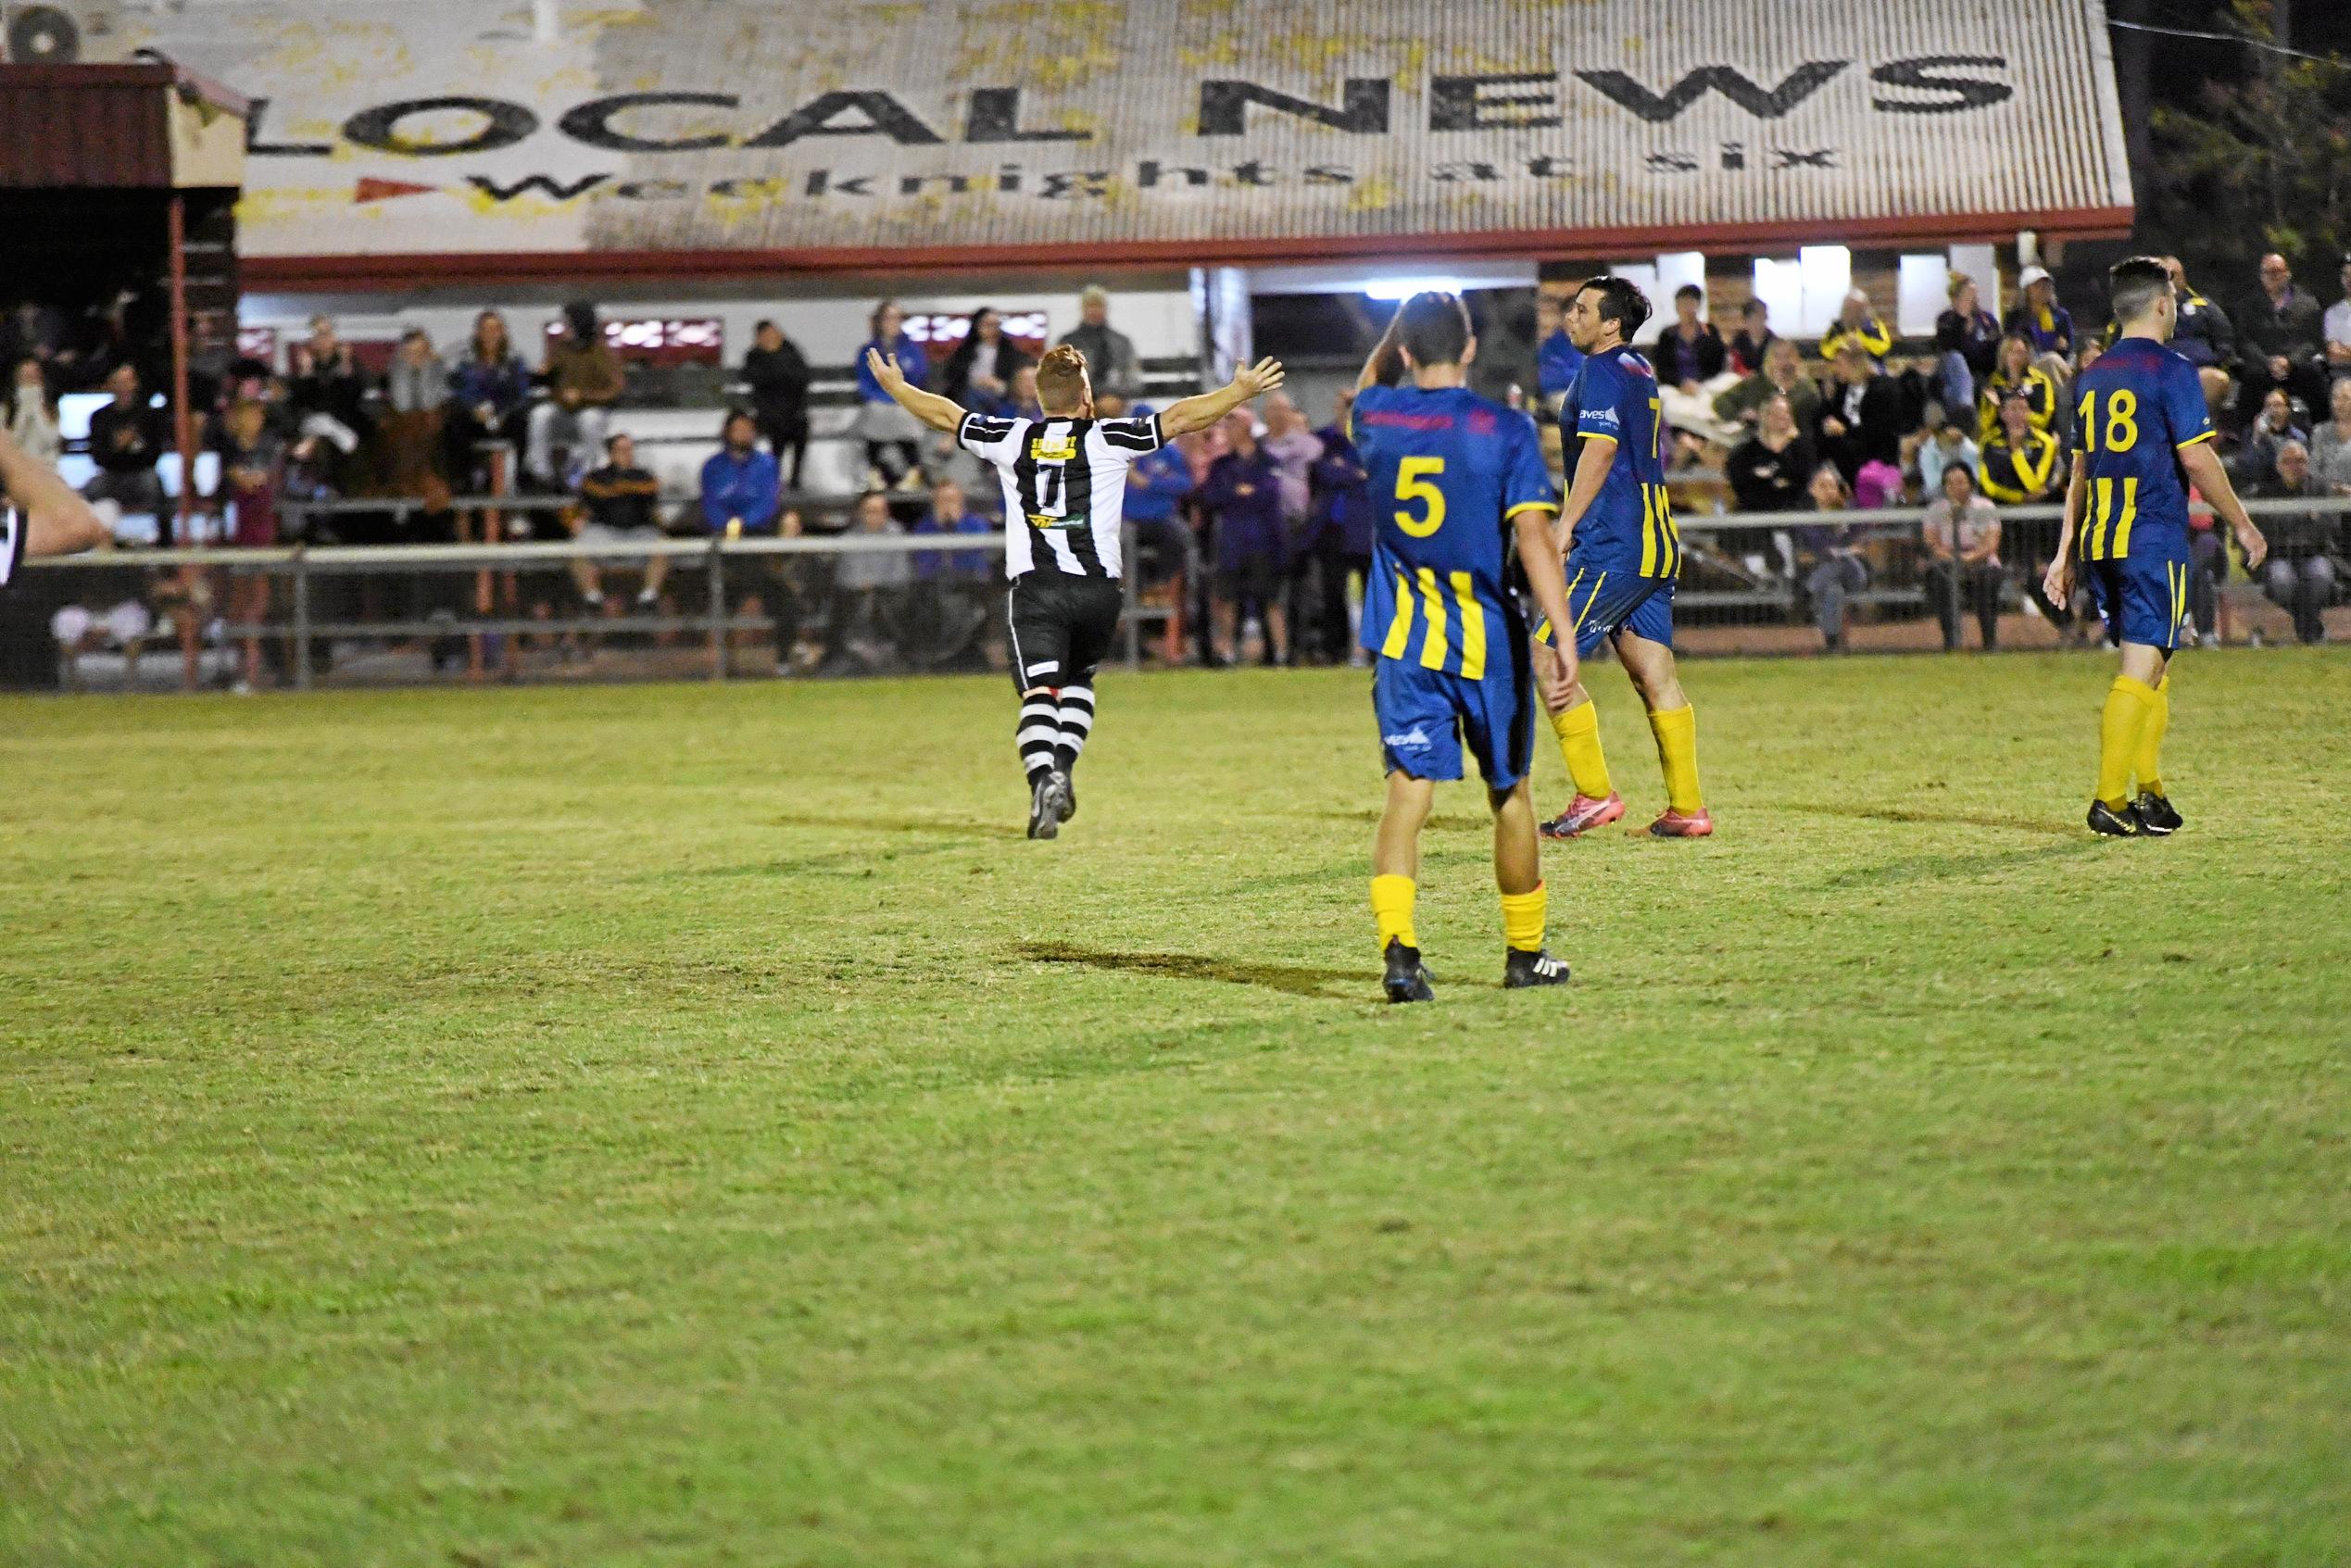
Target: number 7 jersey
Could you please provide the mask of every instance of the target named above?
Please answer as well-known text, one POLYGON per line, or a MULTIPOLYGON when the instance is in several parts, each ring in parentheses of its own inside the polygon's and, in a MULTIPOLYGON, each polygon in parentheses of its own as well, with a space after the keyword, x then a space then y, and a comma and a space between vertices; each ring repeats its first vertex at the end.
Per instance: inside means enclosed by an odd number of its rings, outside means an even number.
POLYGON ((2077 379, 2074 389, 2079 443, 2085 463, 2088 490, 2080 528, 2080 554, 2084 561, 2120 560, 2142 555, 2183 560, 2188 558, 2189 484, 2178 453, 2215 435, 2197 370, 2185 357, 2149 337, 2122 337, 2077 379))
POLYGON ((1518 618, 1504 587, 1515 516, 1531 509, 1555 510, 1557 498, 1531 418, 1463 388, 1423 389, 1408 384, 1364 389, 1354 401, 1351 431, 1366 470, 1377 532, 1360 639, 1368 652, 1475 681, 1484 679, 1490 658, 1507 669, 1518 618))
POLYGON ((1587 357, 1562 408, 1562 425, 1580 438, 1565 463, 1571 484, 1584 442, 1605 439, 1615 445, 1614 457, 1601 491, 1573 530, 1568 571, 1598 575, 1670 579, 1678 576, 1682 553, 1666 487, 1661 391, 1653 369, 1641 354, 1622 345, 1587 357))

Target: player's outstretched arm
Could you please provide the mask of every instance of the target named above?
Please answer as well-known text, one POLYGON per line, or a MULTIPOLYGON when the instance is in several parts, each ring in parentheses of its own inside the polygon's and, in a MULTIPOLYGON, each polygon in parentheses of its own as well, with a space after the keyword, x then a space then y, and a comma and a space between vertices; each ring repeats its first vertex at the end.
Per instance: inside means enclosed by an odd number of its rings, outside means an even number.
POLYGON ((1285 370, 1278 361, 1267 357, 1251 366, 1242 368, 1226 386, 1177 401, 1159 415, 1163 436, 1168 439, 1212 425, 1246 402, 1280 387, 1284 383, 1285 370))
POLYGON ((1519 512, 1512 521, 1517 554, 1538 609, 1554 630, 1557 656, 1552 691, 1546 694, 1554 709, 1564 708, 1579 673, 1573 618, 1567 605, 1561 554, 1554 546, 1547 510, 1531 507, 1519 512))
POLYGON ((885 355, 871 347, 867 351, 867 365, 876 381, 890 396, 925 425, 951 434, 960 429, 966 411, 952 400, 911 384, 905 376, 895 355, 885 355))
POLYGON ((2060 534, 2055 557, 2044 572, 2043 590, 2048 602, 2062 608, 2071 596, 2074 573, 2075 543, 2086 501, 2088 484, 2086 455, 2076 453, 2066 494, 2060 534))
POLYGON ((1400 344, 1400 335, 1402 312, 1401 307, 1391 318, 1384 333, 1367 359, 1357 383, 1358 393, 1376 385, 1389 385, 1400 377, 1404 368, 1400 344))
POLYGON ((2266 539, 2247 514, 2209 440, 2181 448, 2180 459, 2190 479, 2222 520, 2229 523, 2244 553, 2248 571, 2259 567, 2267 555, 2266 539))
POLYGON ((32 557, 67 555, 94 548, 108 541, 108 530, 94 510, 54 470, 27 454, 5 433, 0 433, 0 485, 24 516, 27 523, 26 554, 32 557))

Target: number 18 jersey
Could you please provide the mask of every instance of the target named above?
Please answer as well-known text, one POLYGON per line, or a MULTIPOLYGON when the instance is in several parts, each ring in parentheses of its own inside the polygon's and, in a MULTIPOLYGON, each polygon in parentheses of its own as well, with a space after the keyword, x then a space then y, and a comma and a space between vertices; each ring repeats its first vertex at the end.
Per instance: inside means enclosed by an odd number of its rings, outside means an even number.
POLYGON ((2141 555, 2188 559, 2189 487, 2178 452, 2215 436, 2197 370, 2185 357, 2147 337, 2121 338, 2078 379, 2074 390, 2080 446, 2086 460, 2087 495, 2080 533, 2080 555, 2084 561, 2120 560, 2141 555))
POLYGON ((1531 418, 1463 388, 1425 389, 1408 385, 1365 388, 1354 402, 1351 431, 1366 470, 1377 533, 1360 639, 1368 652, 1473 681, 1484 680, 1490 659, 1507 669, 1516 618, 1504 593, 1515 517, 1530 509, 1556 509, 1556 495, 1531 418))

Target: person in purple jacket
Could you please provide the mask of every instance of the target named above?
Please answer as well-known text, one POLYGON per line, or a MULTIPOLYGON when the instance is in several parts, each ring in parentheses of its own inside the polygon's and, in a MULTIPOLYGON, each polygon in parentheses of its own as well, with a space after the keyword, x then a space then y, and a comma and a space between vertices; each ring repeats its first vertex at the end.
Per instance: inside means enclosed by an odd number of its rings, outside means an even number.
POLYGON ((1218 660, 1238 659, 1240 632, 1253 611, 1264 628, 1262 662, 1269 667, 1281 662, 1280 650, 1288 636, 1281 590, 1287 557, 1279 466, 1257 437, 1253 414, 1242 409, 1228 417, 1225 426, 1229 449, 1215 460, 1201 488, 1200 502, 1214 518, 1217 618, 1223 628, 1218 660))
POLYGON ((1347 431, 1354 396, 1353 388, 1342 386, 1335 397, 1332 423, 1317 433, 1324 449, 1312 472, 1313 497, 1307 546, 1321 573, 1318 618, 1325 654, 1333 662, 1366 662, 1350 621, 1348 591, 1351 581, 1364 583, 1370 571, 1375 525, 1365 465, 1347 431))

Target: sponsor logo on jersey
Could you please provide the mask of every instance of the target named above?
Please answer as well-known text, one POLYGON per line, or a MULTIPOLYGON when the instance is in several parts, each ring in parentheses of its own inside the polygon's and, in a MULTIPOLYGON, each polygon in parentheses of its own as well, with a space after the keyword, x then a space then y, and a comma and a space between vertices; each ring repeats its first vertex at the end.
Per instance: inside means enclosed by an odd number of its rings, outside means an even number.
POLYGON ((1075 440, 1067 436, 1041 437, 1032 441, 1029 454, 1033 461, 1064 462, 1074 460, 1077 455, 1077 447, 1075 440))

